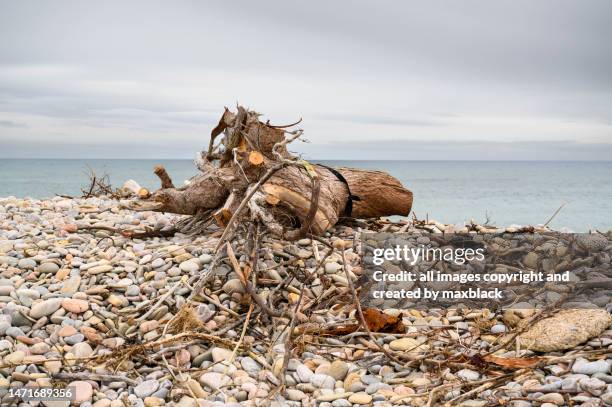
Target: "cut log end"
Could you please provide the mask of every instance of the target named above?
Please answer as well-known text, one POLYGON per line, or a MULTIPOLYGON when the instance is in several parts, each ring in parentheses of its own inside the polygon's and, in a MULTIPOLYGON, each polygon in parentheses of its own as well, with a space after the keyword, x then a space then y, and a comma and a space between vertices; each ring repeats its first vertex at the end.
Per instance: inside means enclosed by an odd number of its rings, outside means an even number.
POLYGON ((221 208, 214 212, 212 216, 218 226, 222 227, 226 227, 230 221, 233 215, 236 211, 242 199, 242 195, 236 192, 231 192, 221 208))
POLYGON ((148 199, 151 195, 150 191, 148 189, 144 188, 140 188, 138 192, 138 197, 141 199, 148 199))
POLYGON ((281 199, 276 196, 271 194, 267 194, 265 198, 266 203, 272 206, 275 206, 279 204, 280 200, 281 199))
POLYGON ((227 226, 232 216, 232 214, 229 209, 223 208, 216 211, 213 215, 213 217, 218 226, 223 227, 227 226))
POLYGON ((127 180, 124 184, 121 189, 122 194, 129 196, 136 196, 141 199, 148 199, 151 195, 150 191, 145 188, 140 186, 136 181, 132 180, 127 180))
POLYGON ((259 166, 263 164, 264 162, 264 158, 263 154, 258 151, 251 151, 248 158, 249 163, 254 166, 259 166))

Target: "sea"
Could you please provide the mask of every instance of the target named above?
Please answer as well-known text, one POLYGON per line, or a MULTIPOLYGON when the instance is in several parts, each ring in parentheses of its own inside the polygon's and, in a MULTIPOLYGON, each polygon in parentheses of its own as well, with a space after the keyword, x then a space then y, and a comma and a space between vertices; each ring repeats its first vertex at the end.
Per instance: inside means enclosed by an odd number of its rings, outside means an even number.
MULTIPOLYGON (((499 226, 545 224, 558 209, 563 207, 549 224, 553 228, 576 232, 612 230, 612 162, 492 161, 346 161, 320 161, 329 166, 356 167, 386 171, 400 180, 414 195, 413 213, 420 219, 434 219, 441 222, 461 225, 472 220, 499 226)), ((90 171, 94 171, 98 176, 107 175, 114 186, 120 186, 129 178, 152 190, 159 188, 159 181, 153 173, 153 167, 158 164, 164 165, 177 185, 198 173, 192 160, 115 160, 95 159, 73 160, 39 159, 0 159, 0 197, 16 197, 47 198, 59 195, 80 196, 88 183, 90 171)))

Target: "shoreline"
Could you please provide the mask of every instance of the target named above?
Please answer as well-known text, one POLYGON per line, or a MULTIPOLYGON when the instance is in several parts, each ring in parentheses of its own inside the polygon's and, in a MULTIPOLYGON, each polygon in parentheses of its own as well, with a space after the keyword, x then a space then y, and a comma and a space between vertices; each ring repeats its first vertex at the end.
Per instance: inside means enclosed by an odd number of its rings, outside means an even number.
MULTIPOLYGON (((35 384, 45 387, 63 381, 76 389, 79 402, 98 407, 123 407, 123 399, 138 406, 174 405, 183 407, 235 405, 249 406, 272 405, 339 407, 444 404, 483 407, 491 400, 502 400, 516 407, 563 405, 568 399, 578 404, 612 403, 612 330, 606 317, 587 309, 579 310, 602 328, 574 347, 541 352, 502 344, 535 316, 533 310, 517 309, 509 314, 478 308, 459 310, 385 308, 385 318, 399 318, 406 329, 401 333, 342 332, 339 328, 359 320, 351 303, 349 277, 359 277, 358 254, 347 244, 354 241, 356 229, 376 227, 378 232, 423 234, 450 231, 450 226, 435 222, 393 223, 380 220, 349 226, 340 225, 320 240, 304 239, 292 243, 267 236, 261 241, 256 294, 275 305, 269 311, 252 302, 236 270, 245 271, 250 258, 241 238, 232 243, 236 261, 225 255, 216 263, 214 250, 219 232, 191 237, 179 234, 169 238, 130 239, 109 229, 165 228, 180 217, 176 215, 120 209, 117 202, 106 198, 34 200, 0 198, 0 385, 0 393, 5 401, 6 388, 35 384), (527 372, 518 365, 506 370, 491 359, 482 366, 468 358, 479 350, 494 351, 493 356, 514 362, 539 359, 527 372), (216 268, 202 295, 191 296, 193 287, 214 263, 216 268), (286 336, 291 324, 294 336, 286 336)), ((475 224, 467 226, 477 232, 490 232, 494 229, 475 224)), ((537 227, 535 231, 559 233, 537 227)))
MULTIPOLYGON (((584 231, 575 231, 568 227, 564 226, 553 228, 547 227, 547 224, 526 224, 524 225, 512 223, 506 226, 500 226, 479 222, 472 218, 468 221, 457 223, 447 223, 441 222, 435 219, 418 219, 423 225, 422 230, 428 230, 433 233, 466 233, 470 232, 497 233, 514 233, 531 228, 536 231, 548 231, 571 234, 606 233, 612 233, 612 228, 602 230, 595 228, 591 228, 584 231)), ((43 198, 19 197, 12 195, 0 197, 0 205, 4 202, 33 202, 37 203, 62 200, 69 200, 82 201, 86 200, 85 198, 73 196, 57 194, 56 196, 43 198)), ((413 224, 414 220, 414 214, 412 211, 408 217, 394 216, 382 218, 381 220, 390 224, 389 229, 392 231, 400 231, 408 224, 413 224)), ((553 213, 548 222, 549 224, 565 205, 563 205, 553 213)), ((116 200, 111 200, 119 205, 130 200, 116 200)))

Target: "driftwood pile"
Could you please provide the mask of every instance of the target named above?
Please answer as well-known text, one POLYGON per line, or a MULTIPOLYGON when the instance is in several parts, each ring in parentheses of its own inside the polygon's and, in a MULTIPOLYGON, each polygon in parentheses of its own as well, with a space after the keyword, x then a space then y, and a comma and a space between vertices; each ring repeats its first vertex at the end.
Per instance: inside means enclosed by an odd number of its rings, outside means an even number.
POLYGON ((299 123, 286 126, 276 126, 260 120, 260 114, 238 106, 235 113, 226 108, 217 126, 212 130, 208 149, 200 153, 196 164, 201 173, 191 178, 187 185, 176 187, 166 170, 159 165, 154 171, 161 181, 161 188, 150 195, 141 189, 136 194, 142 199, 133 203, 132 209, 160 211, 193 216, 188 225, 192 230, 203 230, 213 223, 225 229, 224 241, 240 221, 254 221, 273 234, 286 240, 296 240, 309 234, 320 235, 345 218, 375 218, 391 215, 409 215, 412 203, 412 194, 395 178, 384 172, 345 168, 332 169, 323 165, 312 164, 290 153, 287 148, 288 144, 300 138, 304 130, 289 130, 299 123), (221 142, 215 143, 219 136, 221 142))

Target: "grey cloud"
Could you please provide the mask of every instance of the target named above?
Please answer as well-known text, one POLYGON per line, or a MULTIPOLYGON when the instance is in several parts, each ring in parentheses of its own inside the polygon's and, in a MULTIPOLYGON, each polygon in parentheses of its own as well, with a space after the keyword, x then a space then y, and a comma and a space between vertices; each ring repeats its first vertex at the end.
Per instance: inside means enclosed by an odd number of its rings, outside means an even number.
POLYGON ((493 160, 522 161, 608 161, 612 154, 612 143, 582 143, 571 141, 540 142, 536 141, 506 143, 502 142, 464 141, 411 141, 387 139, 374 141, 346 143, 335 143, 322 146, 307 144, 300 146, 297 152, 301 152, 305 158, 332 160, 336 159, 345 160, 359 159, 364 160, 432 160, 487 161, 493 160))
POLYGON ((424 72, 472 81, 510 80, 538 88, 559 85, 594 89, 611 88, 609 77, 612 61, 608 17, 612 11, 612 4, 606 0, 575 1, 571 0, 499 0, 492 2, 473 0, 459 3, 446 1, 349 0, 329 2, 287 2, 282 0, 221 2, 205 1, 200 2, 178 1, 170 5, 147 1, 90 3, 84 4, 74 1, 46 2, 26 1, 4 3, 0 21, 4 40, 0 48, 5 60, 26 63, 41 61, 87 63, 135 74, 143 65, 156 64, 231 69, 241 65, 251 70, 269 70, 324 74, 343 68, 345 73, 372 76, 393 72, 395 76, 424 72), (226 23, 233 21, 232 30, 228 31, 226 23))
MULTIPOLYGON (((600 157, 600 149, 583 147, 601 141, 612 142, 612 27, 608 21, 612 11, 612 2, 605 0, 499 0, 433 1, 357 0, 290 2, 282 0, 218 2, 202 1, 151 2, 146 0, 97 2, 24 0, 17 2, 0 2, 0 121, 27 127, 0 125, 0 139, 16 146, 48 140, 56 144, 89 137, 102 140, 109 149, 132 136, 141 146, 151 142, 149 133, 167 141, 168 150, 156 145, 145 153, 135 149, 130 153, 191 156, 194 147, 215 123, 222 108, 239 100, 267 114, 272 121, 283 122, 302 116, 307 137, 313 140, 312 151, 325 155, 325 142, 333 137, 356 157, 371 152, 389 158, 398 152, 352 143, 356 140, 374 140, 388 131, 400 151, 408 139, 458 139, 463 145, 446 144, 442 152, 454 147, 457 155, 475 152, 488 157, 507 157, 510 147, 492 147, 486 143, 509 136, 506 129, 522 119, 520 138, 534 141, 571 139, 580 155, 600 157), (554 135, 564 122, 571 131, 554 135), (469 140, 480 141, 468 149, 469 140)), ((566 157, 567 146, 560 141, 553 155, 566 157)), ((529 147, 516 145, 515 155, 529 155, 529 147)), ((421 152, 435 157, 435 148, 427 149, 424 143, 421 152)), ((81 145, 83 155, 94 154, 86 145, 81 145)))
MULTIPOLYGON (((232 12, 256 24, 263 20, 272 27, 291 27, 297 32, 316 33, 332 42, 340 41, 348 47, 339 50, 338 57, 345 57, 352 44, 358 44, 363 63, 350 68, 357 70, 376 67, 385 62, 394 63, 383 70, 403 71, 406 75, 423 70, 471 81, 486 80, 509 80, 540 88, 550 85, 577 86, 598 90, 612 88, 609 72, 612 65, 612 45, 603 39, 610 34, 608 17, 612 11, 612 4, 605 0, 578 2, 571 0, 552 1, 500 0, 493 2, 470 0, 459 3, 450 1, 431 1, 427 2, 386 0, 380 1, 359 0, 350 2, 350 6, 344 1, 327 2, 316 7, 310 2, 296 4, 279 0, 265 2, 264 8, 260 3, 244 0, 237 3, 220 3, 227 13, 232 12)), ((332 64, 337 59, 329 55, 332 64)), ((347 58, 355 60, 354 53, 347 58)))
POLYGON ((399 117, 371 116, 367 115, 347 114, 322 114, 317 116, 317 118, 324 120, 347 122, 362 124, 374 124, 398 126, 412 127, 435 126, 442 126, 448 124, 440 120, 410 119, 406 119, 399 117))
POLYGON ((0 127, 11 128, 25 128, 28 126, 24 123, 20 123, 8 120, 0 120, 0 127))

